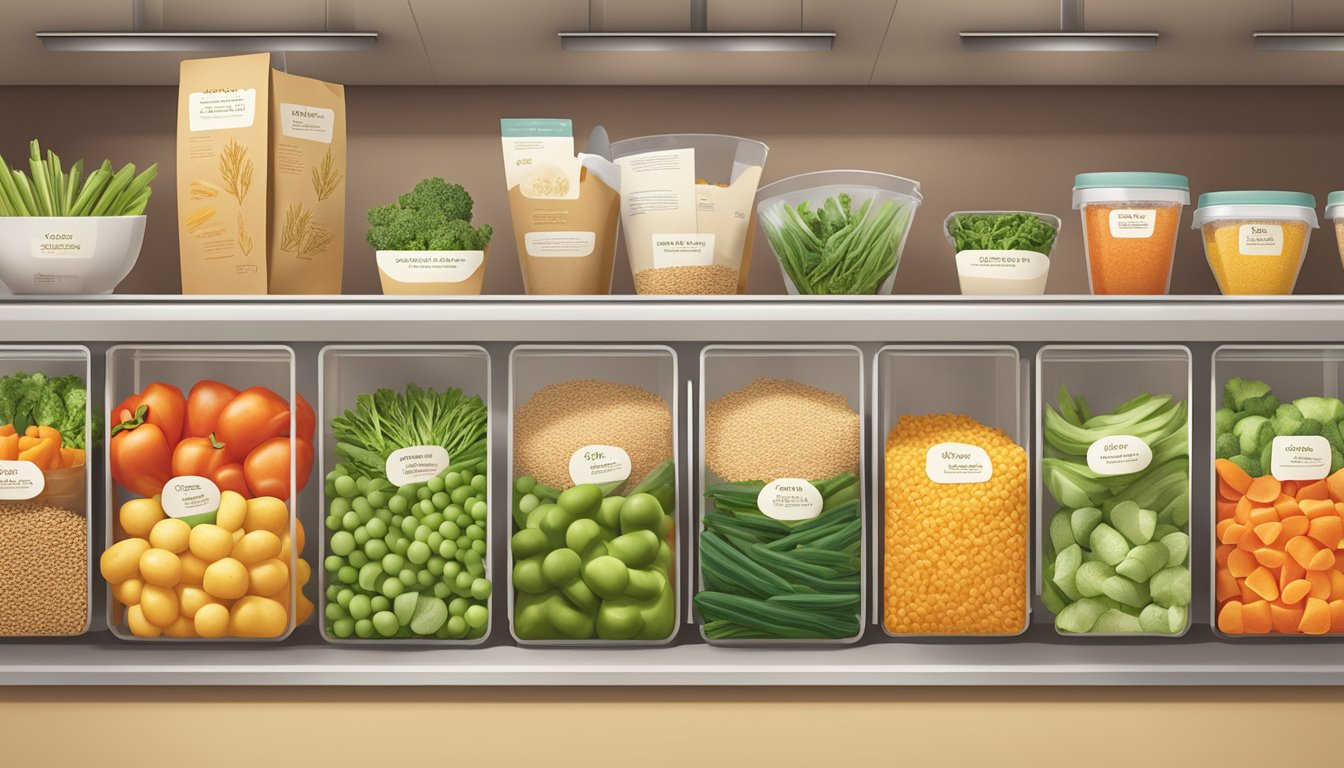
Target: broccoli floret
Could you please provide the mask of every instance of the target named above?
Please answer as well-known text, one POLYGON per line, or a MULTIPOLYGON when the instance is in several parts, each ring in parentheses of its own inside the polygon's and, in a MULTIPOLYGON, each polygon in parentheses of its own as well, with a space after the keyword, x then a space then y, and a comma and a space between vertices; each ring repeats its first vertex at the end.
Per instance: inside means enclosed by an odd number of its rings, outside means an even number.
POLYGON ((427 246, 429 250, 441 251, 476 250, 484 250, 490 239, 493 230, 487 223, 478 229, 473 227, 466 221, 454 220, 447 222, 430 233, 427 246))
POLYGON ((1234 433, 1239 441, 1241 453, 1251 457, 1258 456, 1264 445, 1272 441, 1275 435, 1268 419, 1262 416, 1248 416, 1235 424, 1234 433))
POLYGON ((1304 419, 1297 428, 1296 430, 1290 433, 1280 433, 1294 436, 1317 436, 1322 434, 1322 427, 1321 423, 1313 419, 1304 419))
POLYGON ((369 229, 365 238, 376 250, 484 250, 494 232, 488 224, 474 229, 470 223, 472 200, 461 185, 449 184, 438 176, 421 182, 410 192, 400 197, 397 204, 373 207, 368 213, 369 229))
POLYGON ((1262 469, 1267 474, 1272 473, 1272 465, 1273 445, 1272 441, 1265 444, 1260 453, 1258 459, 1262 469))
POLYGON ((1250 415, 1259 415, 1267 417, 1274 416, 1279 405, 1279 401, 1272 394, 1259 397, 1254 397, 1246 399, 1243 403, 1243 410, 1250 415))
POLYGON ((441 177, 432 177, 419 182, 412 191, 401 196, 397 202, 402 209, 437 211, 450 219, 470 222, 473 211, 473 200, 462 185, 456 184, 449 184, 441 177))
POLYGON ((1270 386, 1262 381, 1243 379, 1239 377, 1231 377, 1224 386, 1224 405, 1236 411, 1245 410, 1244 402, 1252 398, 1259 398, 1269 394, 1271 390, 1270 386))
POLYGON ((1253 477, 1262 477, 1261 466, 1257 459, 1253 459, 1245 455, 1239 454, 1230 458, 1229 461, 1238 466, 1249 475, 1253 477))
POLYGON ((1332 446, 1331 451, 1331 466, 1329 471, 1331 475, 1344 467, 1344 453, 1332 446))
POLYGON ((1344 419, 1344 403, 1335 398, 1319 397, 1308 397, 1297 399, 1293 403, 1306 418, 1312 418, 1323 423, 1328 422, 1336 423, 1344 419))
POLYGON ((1232 433, 1222 433, 1217 436, 1216 443, 1216 458, 1229 459, 1238 453, 1240 449, 1238 440, 1232 433))
POLYGON ((1344 436, 1335 422, 1326 422, 1321 425, 1320 435, 1326 438, 1327 442, 1333 447, 1344 451, 1344 436))
POLYGON ((1233 409, 1225 407, 1217 410, 1215 414, 1215 432, 1220 435, 1231 432, 1236 422, 1244 415, 1232 410, 1233 409))

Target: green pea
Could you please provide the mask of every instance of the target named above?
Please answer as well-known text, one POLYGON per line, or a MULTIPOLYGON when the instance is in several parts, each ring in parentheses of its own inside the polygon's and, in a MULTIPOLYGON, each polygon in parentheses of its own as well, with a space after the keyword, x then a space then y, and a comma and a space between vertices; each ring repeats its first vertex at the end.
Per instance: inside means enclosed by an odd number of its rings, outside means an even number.
POLYGON ((483 527, 474 523, 472 525, 468 526, 465 532, 469 540, 476 541, 485 540, 485 531, 483 527))
POLYGON ((381 539, 387 534, 388 530, 386 523, 377 517, 369 521, 365 525, 365 529, 372 538, 381 539))
POLYGON ((338 570, 337 574, 337 578, 340 582, 348 584, 354 584, 358 582, 359 570, 354 567, 349 565, 345 565, 338 570))
POLYGON ((482 540, 477 540, 472 542, 471 547, 471 551, 481 556, 486 555, 486 543, 482 540))
POLYGON ((369 493, 367 497, 367 503, 375 510, 385 508, 389 501, 389 496, 383 490, 376 490, 369 493))
POLYGON ((364 526, 356 528, 353 535, 356 545, 361 547, 369 541, 370 537, 368 532, 364 526))
POLYGON ((361 524, 358 514, 352 510, 345 513, 342 517, 342 528, 347 531, 352 531, 359 527, 361 524))
POLYGON ((464 533, 456 539, 456 543, 460 551, 461 550, 470 549, 471 541, 464 533))
POLYGON ((488 504, 483 500, 476 500, 471 506, 469 513, 475 522, 484 522, 488 516, 488 504))
POLYGON ((440 581, 433 585, 432 590, 435 597, 442 600, 448 598, 452 593, 451 588, 446 584, 440 581))
POLYGON ((358 569, 358 585, 361 589, 371 592, 376 590, 378 584, 385 575, 378 561, 370 561, 358 569))
POLYGON ((550 623, 562 636, 573 639, 582 639, 592 637, 594 633, 594 627, 592 619, 587 615, 571 606, 563 596, 556 595, 546 600, 546 614, 550 623))
POLYGON ((488 599, 491 593, 492 589, 491 583, 486 579, 482 578, 478 578, 473 581, 471 588, 471 597, 476 600, 480 601, 484 601, 488 599))
POLYGON ((327 529, 333 531, 338 531, 341 527, 341 518, 336 515, 329 515, 325 517, 324 524, 327 529))
POLYGON ((351 504, 352 510, 363 517, 364 516, 372 517, 373 508, 366 497, 361 496, 352 499, 351 504))
POLYGON ((461 485, 451 491, 451 503, 460 506, 467 500, 472 497, 474 489, 467 485, 461 485))
POLYGON ((398 577, 390 576, 383 581, 379 591, 386 597, 390 599, 394 598, 402 593, 405 589, 405 585, 398 577))
POLYGON ((418 543, 423 543, 428 541, 429 535, 432 529, 425 525, 420 525, 415 531, 412 538, 418 543))
MULTIPOLYGON (((332 482, 338 477, 346 473, 339 471, 335 468, 324 476, 324 480, 327 482, 332 482)), ((338 469, 341 465, 338 464, 338 469)))
POLYGON ((444 509, 450 504, 451 499, 448 493, 440 491, 440 492, 433 494, 430 500, 435 509, 444 509))
POLYGON ((335 555, 342 556, 347 556, 354 550, 356 543, 352 534, 346 531, 340 531, 333 534, 330 541, 330 549, 335 555))
POLYGON ((560 494, 556 502, 560 506, 569 512, 573 518, 592 516, 602 501, 601 489, 596 484, 584 484, 571 487, 560 494))
POLYGON ((418 582, 417 576, 415 571, 408 568, 403 568, 398 574, 397 579, 406 587, 414 587, 418 582))
POLYGON ((355 624, 354 620, 347 618, 341 618, 334 621, 332 627, 332 633, 337 637, 343 639, 350 637, 354 632, 355 624))
POLYGON ((427 516, 422 520, 422 524, 432 529, 437 530, 442 524, 444 520, 442 513, 437 511, 427 516))
POLYGON ((471 487, 478 492, 482 492, 486 490, 487 479, 485 475, 476 475, 471 482, 471 487))
POLYGON ((341 497, 346 499, 353 498, 358 492, 358 487, 355 480, 346 475, 335 479, 333 482, 336 493, 341 497))
POLYGON ((641 629, 643 624, 638 606, 628 598, 604 601, 598 611, 595 627, 598 638, 606 640, 629 640, 635 638, 641 629))
POLYGON ((525 495, 531 493, 536 486, 537 482, 534 476, 523 476, 515 479, 513 484, 513 488, 516 493, 525 495))
POLYGON ((657 557, 660 543, 656 534, 649 530, 638 530, 615 538, 607 544, 610 554, 623 562, 630 567, 644 567, 652 564, 657 557))
POLYGON ((439 547, 438 550, 440 556, 446 559, 451 559, 456 556, 458 549, 456 542, 451 540, 444 540, 439 547))
POLYGON ((418 565, 424 564, 430 559, 432 552, 428 544, 422 541, 415 541, 409 545, 406 557, 411 563, 418 565))
POLYGON ((473 605, 468 607, 464 615, 464 619, 469 627, 476 628, 484 627, 488 621, 488 611, 484 606, 478 605, 473 605))
POLYGON ((613 496, 603 500, 595 517, 598 523, 606 530, 614 534, 618 533, 620 524, 619 515, 624 502, 623 497, 613 496))
POLYGON ((337 555, 333 554, 327 556, 324 560, 324 566, 327 571, 331 572, 335 572, 345 565, 345 560, 337 555))
POLYGON ((474 579, 470 573, 463 572, 458 574, 454 581, 454 590, 460 594, 465 595, 470 594, 470 590, 474 579))
POLYGON ((438 527, 438 531, 445 539, 456 540, 462 533, 460 527, 453 521, 447 520, 438 527))
POLYGON ((355 635, 361 638, 370 638, 374 633, 374 628, 371 620, 367 619, 355 621, 354 629, 355 635))
POLYGON ((355 477, 355 483, 360 494, 362 494, 368 489, 369 478, 364 476, 355 477))
POLYGON ((651 531, 656 533, 661 527, 664 516, 663 509, 655 497, 646 493, 641 493, 628 497, 622 505, 619 514, 620 530, 624 535, 636 531, 651 531))
POLYGON ((454 616, 449 619, 445 626, 450 637, 455 639, 459 639, 465 637, 469 628, 464 618, 460 616, 454 616))
POLYGON ((389 499, 387 505, 387 509, 395 515, 403 515, 410 504, 405 496, 398 493, 389 499))
POLYGON ((374 519, 380 521, 385 525, 390 525, 394 515, 389 509, 381 509, 376 512, 374 519))
POLYGON ((391 637, 396 634, 400 626, 394 613, 390 611, 384 610, 373 615, 372 620, 373 626, 379 635, 386 637, 391 637))
POLYGON ((419 502, 411 509, 416 518, 422 518, 434 513, 437 509, 430 498, 419 502))
POLYGON ((381 566, 383 571, 390 574, 399 572, 405 565, 404 558, 399 554, 394 553, 390 553, 381 559, 381 566))
POLYGON ((409 536, 413 534, 415 529, 419 527, 419 522, 417 518, 413 516, 408 516, 403 519, 400 530, 404 535, 409 536))
POLYGON ((484 564, 479 560, 466 564, 465 569, 472 577, 477 578, 483 577, 485 574, 484 564))
POLYGON ((663 574, 654 570, 648 570, 633 568, 628 570, 629 581, 625 594, 632 599, 643 601, 651 600, 657 597, 667 585, 667 579, 663 574))
POLYGON ((534 495, 528 493, 521 498, 517 505, 519 510, 524 514, 530 513, 536 506, 540 504, 540 499, 534 495))
POLYGON ((349 498, 340 497, 332 500, 329 507, 329 514, 340 517, 352 509, 352 504, 349 498))
POLYGON ((401 537, 396 540, 392 547, 393 553, 404 557, 412 540, 406 537, 401 537))
POLYGON ((448 608, 450 616, 463 616, 471 603, 466 599, 461 597, 457 597, 448 602, 448 608))
MULTIPOLYGON (((457 574, 463 570, 462 565, 458 562, 452 560, 445 562, 443 573, 443 578, 446 583, 452 583, 455 579, 457 574)), ((538 568, 541 562, 538 559, 538 568)))
POLYGON ((442 510, 442 514, 445 520, 451 520, 455 522, 466 512, 460 505, 454 504, 450 504, 442 510))
POLYGON ((379 595, 375 595, 370 598, 370 602, 372 611, 377 612, 390 609, 391 605, 391 600, 385 596, 379 595))
POLYGON ((440 493, 445 490, 445 485, 443 475, 438 475, 429 479, 426 484, 427 488, 434 494, 440 493))
POLYGON ((437 577, 442 575, 443 568, 446 563, 446 560, 436 554, 430 557, 426 564, 426 571, 437 577))
POLYGON ((372 613, 370 596, 360 594, 353 596, 350 600, 348 608, 350 616, 357 620, 368 618, 372 613))
POLYGON ((334 621, 344 617, 348 614, 345 609, 337 603, 332 602, 326 604, 324 611, 325 617, 329 620, 334 621))
POLYGON ((367 555, 361 550, 356 550, 351 553, 348 558, 350 565, 356 568, 360 568, 366 564, 369 561, 367 555))
POLYGON ((451 492, 462 484, 460 473, 454 472, 450 472, 445 474, 443 478, 445 489, 451 492))
POLYGON ((440 546, 443 542, 445 540, 443 536, 436 531, 432 531, 425 541, 432 550, 437 552, 440 546))
POLYGON ((328 600, 336 600, 343 588, 339 585, 333 583, 327 587, 325 594, 328 600))
POLYGON ((432 496, 432 492, 426 487, 421 486, 415 491, 415 499, 418 501, 424 501, 430 499, 432 496))
POLYGON ((569 583, 578 578, 582 563, 580 556, 572 550, 565 548, 560 548, 552 551, 545 556, 542 565, 542 576, 551 586, 559 587, 569 583))
POLYGON ((592 591, 604 599, 609 600, 622 597, 629 582, 629 570, 624 562, 612 556, 604 556, 593 559, 582 567, 582 578, 592 591))
POLYGON ((427 588, 431 587, 438 581, 438 577, 426 568, 415 572, 416 584, 419 588, 427 588))
MULTIPOLYGON (((545 533, 538 529, 524 529, 517 532, 512 536, 510 544, 512 554, 515 559, 524 559, 534 555, 546 552, 551 549, 549 541, 545 533)), ((454 542, 454 551, 457 546, 454 542)))
MULTIPOLYGON (((543 567, 545 556, 541 555, 537 555, 525 559, 515 560, 512 575, 514 588, 521 592, 537 594, 549 591, 551 586, 545 577, 543 567)), ((451 583, 455 588, 462 576, 468 577, 465 585, 468 594, 475 580, 463 571, 459 570, 452 578, 451 583)), ((449 580, 449 571, 445 566, 444 577, 445 581, 449 580)))

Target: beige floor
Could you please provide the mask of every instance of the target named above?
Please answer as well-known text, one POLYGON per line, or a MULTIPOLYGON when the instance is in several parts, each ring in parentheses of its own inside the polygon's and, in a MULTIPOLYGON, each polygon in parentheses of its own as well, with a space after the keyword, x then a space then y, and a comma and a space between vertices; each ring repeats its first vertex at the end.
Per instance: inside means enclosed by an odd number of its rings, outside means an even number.
POLYGON ((625 766, 646 768, 720 765, 823 768, 851 765, 1123 766, 1133 768, 1334 764, 1341 754, 1339 722, 1344 721, 1344 693, 1337 689, 720 689, 46 689, 0 688, 0 764, 31 767, 89 765, 101 768, 304 766, 452 766, 467 760, 471 766, 625 766))

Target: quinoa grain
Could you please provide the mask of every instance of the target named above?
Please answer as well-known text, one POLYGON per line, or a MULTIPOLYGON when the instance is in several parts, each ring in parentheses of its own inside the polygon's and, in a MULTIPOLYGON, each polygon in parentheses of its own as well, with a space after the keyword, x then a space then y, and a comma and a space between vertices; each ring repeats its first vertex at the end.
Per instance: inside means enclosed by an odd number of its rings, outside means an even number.
POLYGON ((770 481, 781 478, 828 479, 847 472, 858 473, 860 446, 860 420, 844 395, 829 392, 789 380, 761 378, 742 388, 707 403, 705 413, 705 456, 708 470, 728 482, 770 481))
POLYGON ((89 588, 87 522, 83 513, 34 501, 7 503, 0 507, 0 636, 60 636, 81 634, 87 629, 89 588))
POLYGON ((692 266, 658 268, 639 271, 634 276, 637 294, 668 295, 721 295, 738 293, 739 272, 723 265, 698 265, 692 266))

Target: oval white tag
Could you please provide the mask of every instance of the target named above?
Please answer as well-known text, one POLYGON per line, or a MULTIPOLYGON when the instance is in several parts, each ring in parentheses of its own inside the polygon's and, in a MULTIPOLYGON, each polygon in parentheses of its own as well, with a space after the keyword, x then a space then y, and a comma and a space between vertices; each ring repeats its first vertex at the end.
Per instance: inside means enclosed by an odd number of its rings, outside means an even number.
POLYGON ((394 451, 388 456, 385 465, 385 470, 388 480, 399 487, 414 483, 426 481, 440 473, 450 465, 450 458, 446 449, 441 446, 412 446, 394 451))
POLYGON ((1306 481, 1315 481, 1327 477, 1331 463, 1331 452, 1328 440, 1322 436, 1275 436, 1271 445, 1271 473, 1277 480, 1306 481))
POLYGON ((1089 447, 1087 453, 1087 462, 1090 470, 1099 475, 1108 476, 1129 474, 1147 469, 1152 460, 1152 450, 1146 443, 1137 437, 1125 435, 1119 435, 1099 439, 1089 447))
POLYGON ((29 500, 41 494, 45 487, 45 475, 32 461, 0 460, 0 500, 29 500))
POLYGON ((160 502, 163 510, 169 517, 176 518, 187 517, 216 511, 219 507, 221 495, 219 488, 209 479, 198 476, 179 476, 171 479, 163 486, 160 502))
POLYGON ((992 476, 992 463, 987 452, 978 446, 969 444, 948 442, 934 445, 926 453, 926 473, 930 481, 941 484, 960 484, 983 483, 989 481, 992 476))
POLYGON ((631 460, 627 452, 620 447, 607 445, 588 445, 579 449, 572 454, 569 465, 570 479, 576 484, 603 484, 623 481, 629 478, 632 470, 631 460))
POLYGON ((809 481, 795 478, 781 478, 766 484, 758 494, 757 507, 766 516, 776 520, 787 521, 802 521, 818 517, 822 511, 823 497, 819 490, 809 481))

